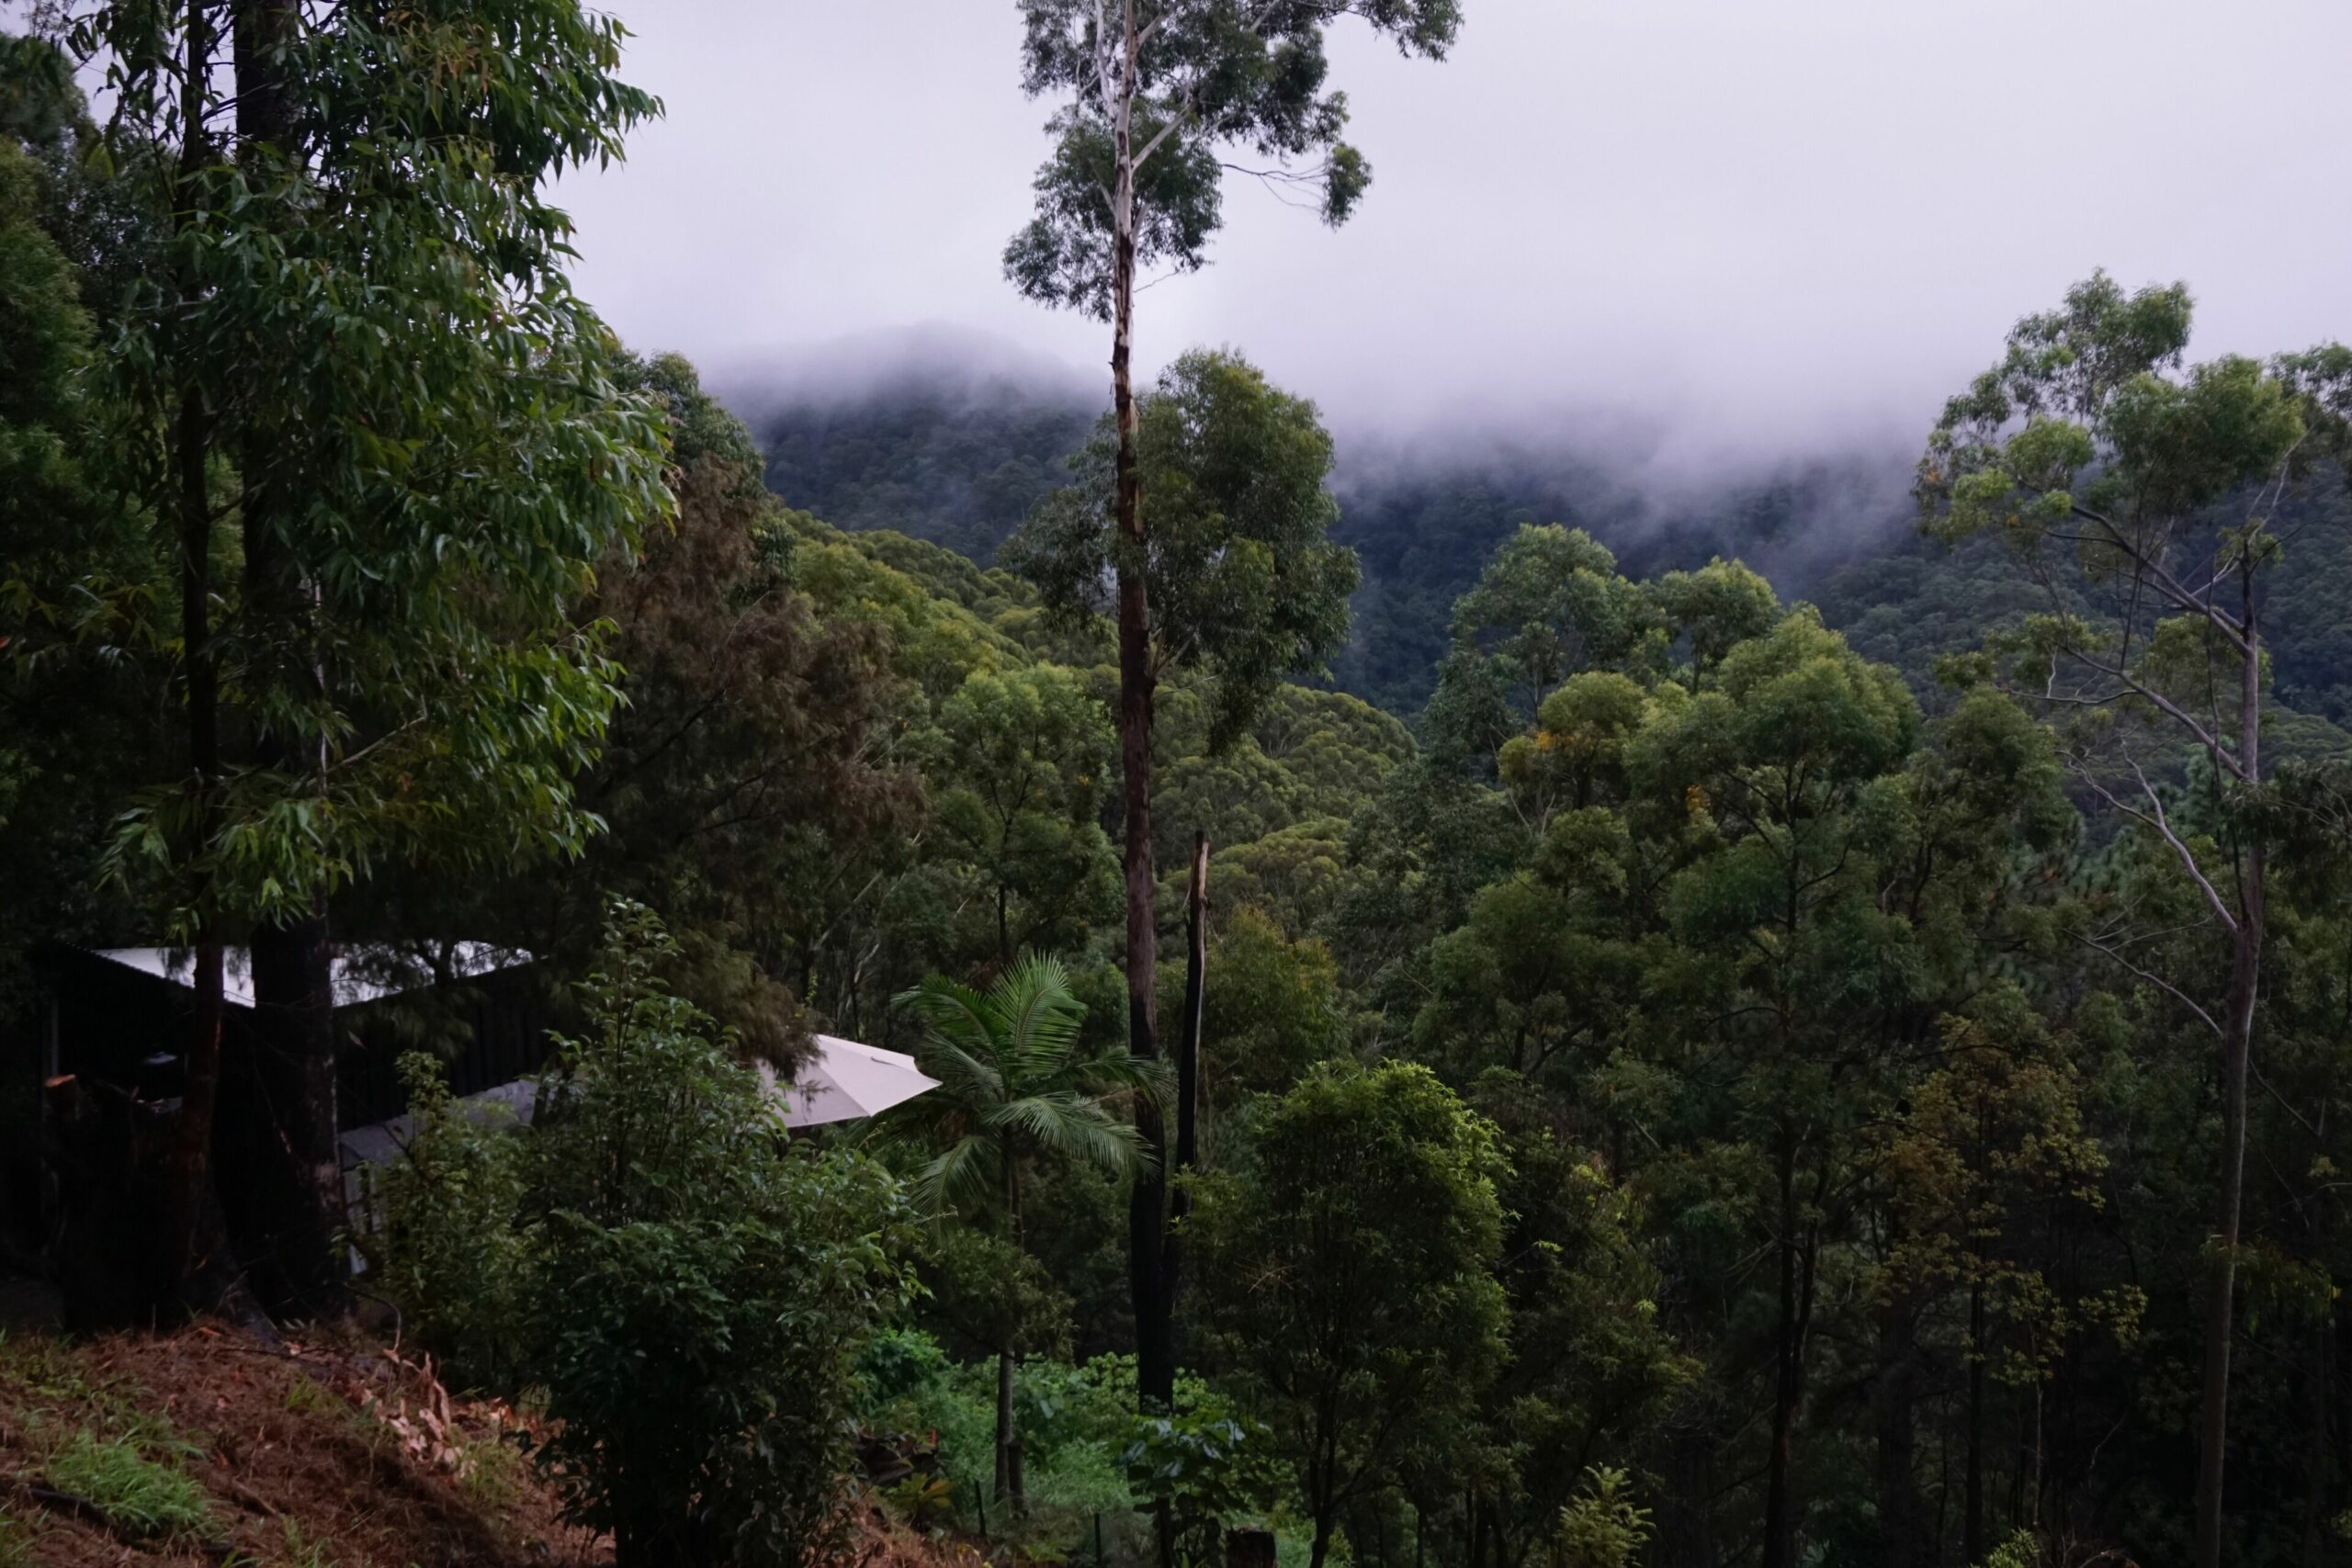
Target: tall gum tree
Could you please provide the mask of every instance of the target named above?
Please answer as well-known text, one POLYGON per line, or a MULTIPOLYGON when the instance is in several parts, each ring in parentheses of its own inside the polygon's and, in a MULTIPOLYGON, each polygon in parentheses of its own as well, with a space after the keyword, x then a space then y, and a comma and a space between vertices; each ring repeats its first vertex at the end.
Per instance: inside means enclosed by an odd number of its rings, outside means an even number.
MULTIPOLYGON (((1332 446, 1313 403, 1274 389, 1256 368, 1233 355, 1195 352, 1182 355, 1132 407, 1133 431, 1111 422, 1073 460, 1075 483, 1045 496, 1005 550, 1006 560, 1032 579, 1057 616, 1081 621, 1109 610, 1120 619, 1122 705, 1118 719, 1125 785, 1127 977, 1132 1054, 1157 1060, 1151 697, 1162 675, 1182 669, 1195 677, 1204 699, 1212 750, 1246 734, 1287 672, 1317 670, 1344 641, 1348 599, 1360 579, 1354 553, 1328 537, 1339 510, 1327 486, 1332 446), (1154 525, 1138 539, 1129 535, 1115 505, 1113 478, 1129 446, 1155 496, 1154 525), (1150 617, 1130 623, 1147 583, 1152 584, 1150 617)), ((1131 1203, 1131 1261, 1138 1336, 1139 1398, 1164 1407, 1173 1396, 1173 1260, 1167 1226, 1168 1169, 1156 1163, 1138 1179, 1131 1203)), ((1157 1160, 1163 1141, 1159 1106, 1137 1101, 1138 1130, 1157 1160)))
MULTIPOLYGON (((1458 0, 1022 0, 1024 90, 1059 104, 1048 125, 1055 148, 1035 180, 1036 216, 1007 246, 1006 271, 1025 295, 1047 304, 1079 308, 1110 324, 1114 436, 1112 496, 1117 538, 1116 613, 1121 692, 1118 717, 1125 785, 1125 961, 1131 1051, 1157 1057, 1153 837, 1151 832, 1152 594, 1161 587, 1148 575, 1137 404, 1132 379, 1134 303, 1139 266, 1197 270, 1221 218, 1221 179, 1228 168, 1255 176, 1280 192, 1309 199, 1334 226, 1348 217, 1369 181, 1369 164, 1344 141, 1346 98, 1327 86, 1326 30, 1353 15, 1408 53, 1442 58, 1460 25, 1458 0)), ((1163 1178, 1137 1182, 1130 1222, 1140 1398, 1165 1405, 1173 1395, 1171 1304, 1160 1276, 1167 1195, 1163 1178)), ((1162 1141, 1156 1108, 1138 1103, 1139 1132, 1154 1152, 1162 1141)))
POLYGON ((2260 810, 2273 781, 2261 746, 2267 710, 2266 583, 2292 542, 2271 525, 2283 493, 2323 455, 2342 456, 2352 353, 2335 344, 2264 363, 2235 355, 2184 367, 2192 306, 2185 285, 2126 291, 2101 273, 2070 289, 2060 309, 2019 321, 2001 361, 1949 402, 1918 466, 1917 491, 1927 525, 1949 538, 1995 532, 2015 544, 2049 595, 2051 611, 2028 627, 2012 685, 2059 720, 2069 764, 2083 786, 2173 855, 2210 914, 2223 975, 2155 974, 2136 961, 2134 932, 2093 927, 2082 940, 2128 973, 2166 993, 2217 1040, 2222 1112, 2217 1190, 2205 1290, 2197 1490, 2197 1568, 2218 1568, 2224 1554, 2223 1488, 2235 1280, 2239 1261, 2249 1063, 2263 979, 2270 868, 2260 810), (2181 831, 2159 784, 2192 758, 2191 787, 2211 792, 2210 835, 2181 831), (2216 525, 2208 510, 2227 502, 2231 516, 2216 525))

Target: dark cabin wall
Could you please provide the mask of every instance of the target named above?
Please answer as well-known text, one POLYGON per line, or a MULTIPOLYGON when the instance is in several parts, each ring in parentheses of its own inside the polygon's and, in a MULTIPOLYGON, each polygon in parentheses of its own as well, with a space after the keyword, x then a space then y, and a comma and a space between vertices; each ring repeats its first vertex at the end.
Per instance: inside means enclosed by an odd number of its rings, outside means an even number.
MULTIPOLYGON (((193 1003, 193 991, 76 949, 58 948, 42 956, 55 1010, 59 1072, 128 1090, 141 1088, 142 1061, 157 1053, 184 1054, 193 1003)), ((146 1085, 151 1092, 177 1093, 175 1082, 146 1085)))
MULTIPOLYGON (((177 1061, 187 1045, 195 998, 187 987, 60 943, 39 955, 41 994, 15 1016, 0 1019, 0 1268, 51 1274, 68 1269, 98 1242, 118 1284, 133 1279, 159 1200, 144 1178, 108 1184, 92 1174, 153 1172, 153 1153, 138 1129, 167 1126, 169 1113, 155 1104, 181 1091, 177 1061), (74 1151, 61 1152, 45 1122, 44 1080, 56 1073, 74 1077, 84 1104, 104 1122, 82 1122, 74 1151), (62 1159, 79 1197, 64 1204, 52 1179, 52 1159, 62 1159), (84 1239, 79 1247, 61 1242, 62 1225, 84 1239)), ((390 1120, 408 1109, 395 1065, 402 1053, 424 1048, 439 1056, 457 1093, 469 1096, 530 1075, 548 1055, 548 1012, 538 975, 523 966, 433 989, 415 991, 339 1010, 338 1111, 345 1129, 390 1120)), ((214 1186, 229 1236, 245 1268, 266 1264, 260 1251, 271 1228, 257 1206, 270 1190, 278 1162, 272 1159, 273 1125, 255 1064, 251 1010, 231 1004, 223 1018, 221 1089, 214 1131, 214 1186)))
POLYGON ((397 1074, 399 1057, 420 1049, 440 1057, 455 1094, 473 1095, 538 1071, 548 1055, 548 1013, 537 969, 527 964, 458 983, 446 999, 411 992, 338 1010, 345 1047, 338 1059, 339 1121, 345 1128, 372 1124, 405 1113, 409 1100, 397 1074))
POLYGON ((50 1073, 51 1011, 45 996, 11 1017, 0 1018, 0 1260, 14 1268, 24 1269, 44 1247, 44 1181, 41 1156, 41 1085, 50 1073))
MULTIPOLYGON (((405 1053, 420 1049, 441 1058, 456 1093, 471 1095, 537 1071, 547 1058, 548 1016, 535 967, 526 964, 454 983, 446 994, 414 990, 338 1010, 335 1022, 343 1043, 338 1057, 338 1121, 347 1128, 389 1120, 408 1109, 396 1064, 405 1053)), ((55 1013, 59 1071, 154 1097, 177 1093, 176 1073, 145 1067, 146 1059, 162 1052, 178 1057, 185 1050, 193 1001, 190 989, 79 950, 62 948, 43 957, 55 1013)), ((0 1032, 0 1063, 7 1076, 6 1097, 35 1107, 44 1066, 44 1020, 35 1015, 0 1032)), ((250 1047, 250 1012, 233 1003, 225 1010, 223 1069, 233 1076, 250 1047)))

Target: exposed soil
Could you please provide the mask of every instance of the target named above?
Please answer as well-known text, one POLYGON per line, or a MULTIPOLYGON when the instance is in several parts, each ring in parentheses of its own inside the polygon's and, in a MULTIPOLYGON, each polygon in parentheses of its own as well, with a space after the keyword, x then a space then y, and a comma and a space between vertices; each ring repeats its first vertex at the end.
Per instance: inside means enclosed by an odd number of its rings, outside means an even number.
MULTIPOLYGON (((433 1377, 429 1361, 408 1359, 357 1335, 270 1348, 226 1325, 202 1324, 172 1335, 117 1335, 74 1341, 24 1324, 0 1327, 0 1568, 240 1564, 315 1568, 590 1568, 612 1562, 610 1542, 560 1523, 552 1493, 530 1467, 514 1439, 525 1421, 503 1404, 451 1397, 433 1377), (77 1435, 128 1445, 201 1486, 212 1524, 174 1540, 143 1539, 51 1483, 51 1458, 77 1435)), ((917 1533, 867 1500, 842 1558, 843 1568, 1012 1568, 1001 1545, 917 1533)))
POLYGON ((266 1348, 231 1328, 202 1325, 171 1336, 113 1336, 74 1342, 18 1331, 0 1343, 0 1508, 12 1523, 0 1536, 0 1558, 46 1565, 253 1562, 302 1568, 581 1568, 611 1562, 609 1544, 559 1523, 553 1498, 512 1440, 519 1421, 503 1405, 451 1398, 421 1365, 356 1341, 266 1348), (129 1443, 201 1486, 214 1524, 173 1540, 141 1540, 50 1484, 50 1457, 76 1433, 129 1443))

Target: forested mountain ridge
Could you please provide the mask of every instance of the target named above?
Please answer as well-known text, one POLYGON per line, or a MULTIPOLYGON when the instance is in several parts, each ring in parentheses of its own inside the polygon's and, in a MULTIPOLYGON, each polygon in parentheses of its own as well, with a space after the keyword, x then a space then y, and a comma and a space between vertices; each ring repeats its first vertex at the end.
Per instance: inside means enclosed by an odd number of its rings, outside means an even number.
MULTIPOLYGON (((1798 596, 1851 553, 1876 553, 1905 523, 1902 457, 1798 459, 1780 470, 1682 485, 1662 499, 1626 465, 1580 455, 1578 438, 1495 443, 1469 435, 1418 442, 1408 457, 1374 446, 1356 462, 1343 438, 1333 482, 1341 511, 1333 536, 1356 550, 1364 570, 1349 645, 1333 665, 1337 685, 1407 716, 1427 698, 1453 599, 1470 584, 1491 551, 1522 523, 1562 523, 1592 532, 1640 573, 1702 564, 1713 555, 1742 557, 1798 596)), ((851 530, 887 528, 945 546, 985 565, 1043 495, 1068 480, 1067 460, 1083 446, 1100 410, 1065 382, 1001 368, 923 378, 896 375, 836 396, 806 382, 781 393, 747 378, 727 394, 767 451, 767 483, 789 502, 851 530)))
MULTIPOLYGON (((1932 689, 1936 657, 1973 649, 1989 628, 2050 609, 2049 595, 1989 540, 1956 550, 1918 535, 1906 453, 1792 458, 1777 469, 1663 484, 1645 468, 1580 455, 1577 434, 1565 430, 1556 444, 1425 438, 1403 457, 1372 439, 1359 461, 1343 437, 1333 481, 1340 513, 1332 536, 1356 550, 1363 570, 1347 646, 1332 662, 1332 684, 1410 720, 1428 699, 1447 646, 1452 608, 1495 550, 1521 525, 1558 523, 1591 533, 1636 577, 1700 566, 1713 556, 1740 560, 1763 573, 1785 600, 1810 599, 1869 656, 1897 665, 1924 694, 1932 689)), ((730 392, 765 449, 767 484, 789 502, 847 530, 886 529, 942 545, 985 567, 1039 498, 1068 479, 1067 459, 1085 443, 1093 413, 1068 382, 999 367, 979 373, 944 372, 935 383, 898 376, 839 398, 805 385, 791 395, 730 392)), ((2278 672, 2281 703, 2341 725, 2352 717, 2352 626, 2335 610, 2352 592, 2352 546, 2335 511, 2346 503, 2316 491, 2281 528, 2296 565, 2266 590, 2282 633, 2278 672)))
POLYGON ((996 367, 964 371, 895 371, 847 392, 766 389, 752 377, 729 393, 729 404, 744 414, 766 455, 766 482, 789 503, 851 530, 889 528, 947 547, 985 566, 1040 497, 1067 479, 1066 459, 1083 444, 1100 410, 1092 399, 1016 368, 996 367))

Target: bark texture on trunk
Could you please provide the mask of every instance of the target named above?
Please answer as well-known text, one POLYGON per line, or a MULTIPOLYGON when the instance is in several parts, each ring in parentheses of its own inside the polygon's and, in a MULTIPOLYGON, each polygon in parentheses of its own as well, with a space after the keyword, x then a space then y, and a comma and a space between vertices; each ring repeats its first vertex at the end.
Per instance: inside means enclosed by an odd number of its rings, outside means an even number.
MULTIPOLYGON (((1136 249, 1132 101, 1139 49, 1138 26, 1130 7, 1125 17, 1123 87, 1111 109, 1114 146, 1112 374, 1116 434, 1114 524, 1117 536, 1116 612, 1120 684, 1119 728, 1123 778, 1123 866, 1125 886, 1125 964, 1131 1053, 1143 1059, 1157 1059, 1155 860, 1152 841, 1153 739, 1156 673, 1153 663, 1138 452, 1139 415, 1132 381, 1132 333, 1136 249)), ((1166 1132, 1157 1104, 1139 1097, 1135 1117, 1148 1170, 1134 1183, 1130 1209, 1131 1296, 1136 1320, 1139 1404, 1148 1409, 1171 1405, 1174 1374, 1170 1309, 1164 1266, 1167 1219, 1166 1132)))
MULTIPOLYGON (((209 889, 198 889, 194 904, 205 912, 196 935, 192 1018, 184 1053, 183 1091, 167 1157, 164 1247, 166 1296, 198 1311, 216 1303, 193 1297, 191 1283, 208 1272, 198 1238, 212 1180, 210 1156, 219 1089, 225 981, 221 936, 209 889)), ((186 366, 175 431, 183 655, 186 671, 189 770, 204 803, 199 814, 198 840, 209 839, 214 818, 211 804, 221 777, 218 654, 211 626, 213 528, 209 487, 210 422, 194 366, 186 366)), ((210 154, 202 130, 202 96, 216 48, 209 16, 201 5, 190 6, 184 39, 182 123, 192 128, 182 148, 182 172, 193 177, 210 154)), ((182 296, 193 298, 198 282, 191 276, 181 282, 182 296)), ((192 179, 185 200, 196 196, 192 179)))
MULTIPOLYGON (((1018 1351, 1009 1331, 1000 1348, 995 1419, 994 1485, 996 1495, 1009 1502, 1016 1517, 1025 1515, 1026 1509, 1022 1443, 1018 1430, 1014 1400, 1018 1351)), ((1018 1157, 1010 1150, 1006 1151, 1001 1179, 1001 1196, 1008 1236, 1017 1249, 1023 1245, 1018 1157)))
MULTIPOLYGON (((305 1317, 334 1316, 348 1305, 341 1234, 345 1222, 337 1135, 332 957, 325 907, 320 902, 301 916, 261 925, 252 936, 252 984, 255 999, 254 1077, 271 1139, 270 1192, 254 1207, 262 1233, 255 1238, 254 1276, 273 1310, 305 1317)), ((286 513, 270 480, 271 432, 249 427, 240 456, 243 470, 246 614, 264 647, 262 679, 314 692, 324 674, 303 651, 314 606, 280 531, 286 513)), ((232 13, 238 80, 237 129, 242 147, 289 154, 294 135, 293 101, 276 62, 302 25, 296 0, 234 0, 232 13)), ((261 767, 299 774, 320 764, 291 738, 263 731, 254 738, 254 761, 261 767)))
MULTIPOLYGON (((1200 1049, 1204 1001, 1206 883, 1208 843, 1205 832, 1196 832, 1188 900, 1188 957, 1183 1010, 1177 1044, 1177 1104, 1173 1166, 1176 1176, 1193 1168, 1196 1161, 1200 1049)), ((1171 1409, 1175 1362, 1175 1307, 1182 1279, 1181 1239, 1172 1228, 1165 1233, 1161 1254, 1159 1281, 1164 1356, 1158 1390, 1144 1396, 1171 1409)), ((1170 1505, 1163 1498, 1155 1506, 1155 1531, 1163 1567, 1175 1562, 1174 1521, 1170 1505)), ((1190 1196, 1180 1189, 1175 1191, 1166 1211, 1171 1226, 1190 1211, 1190 1196)))
POLYGON ((1923 1558, 1922 1512, 1916 1478, 1915 1401, 1916 1393, 1915 1307, 1907 1298, 1898 1296, 1882 1308, 1878 1377, 1873 1397, 1876 1407, 1876 1483, 1880 1538, 1879 1561, 1883 1568, 1911 1568, 1923 1558))
POLYGON ((254 1077, 271 1139, 268 1201, 259 1206, 253 1273, 266 1302, 279 1314, 312 1319, 336 1315, 348 1307, 346 1271, 341 1238, 345 1224, 342 1174, 338 1156, 334 1014, 327 924, 322 911, 314 917, 260 927, 253 933, 252 973, 255 998, 254 1077))
POLYGON ((2306 1443, 2304 1489, 2299 1556, 2305 1568, 2324 1568, 2333 1490, 2334 1454, 2330 1440, 2329 1395, 2332 1383, 2331 1356, 2334 1336, 2333 1322, 2323 1318, 2311 1331, 2311 1359, 2303 1376, 2301 1391, 2306 1443))
POLYGON ((213 1304, 190 1292, 192 1284, 208 1274, 212 1259, 208 1257, 199 1221, 207 1209, 212 1184, 210 1156, 220 1088, 225 976, 224 953, 216 925, 208 922, 199 933, 195 953, 194 1002, 184 1063, 181 1103, 172 1133, 165 1199, 165 1247, 170 1293, 191 1311, 204 1311, 213 1304))
POLYGON ((1964 1483, 1963 1556, 1972 1563, 1981 1561, 1987 1548, 1984 1504, 1986 1400, 1985 1395, 1985 1338, 1988 1318, 1984 1284, 1980 1281, 1972 1284, 1970 1308, 1972 1354, 1969 1375, 1968 1433, 1964 1483))
POLYGON ((1000 1348, 996 1393, 996 1436, 994 1458, 993 1492, 1001 1499, 1014 1496, 1012 1427, 1013 1423, 1014 1352, 1009 1343, 1000 1348))
MULTIPOLYGON (((1188 897, 1187 922, 1188 942, 1186 983, 1179 1037, 1176 1045, 1176 1125, 1172 1172, 1177 1178, 1195 1168, 1197 1158, 1201 1046, 1204 1004, 1208 841, 1205 832, 1196 832, 1188 897)), ((1171 1228, 1163 1253, 1164 1285, 1170 1309, 1172 1353, 1174 1307, 1182 1288, 1181 1236, 1171 1228)), ((1171 1227, 1190 1213, 1190 1195, 1179 1185, 1170 1197, 1170 1211, 1171 1227)))
POLYGON ((1777 1374, 1764 1528, 1762 1568, 1794 1568, 1796 1525, 1792 1484, 1794 1431, 1803 1393, 1804 1338, 1810 1314, 1813 1270, 1811 1245, 1800 1246, 1796 1213, 1794 1141, 1793 1132, 1782 1127, 1778 1173, 1780 1223, 1779 1269, 1779 1320, 1776 1339, 1777 1374))

